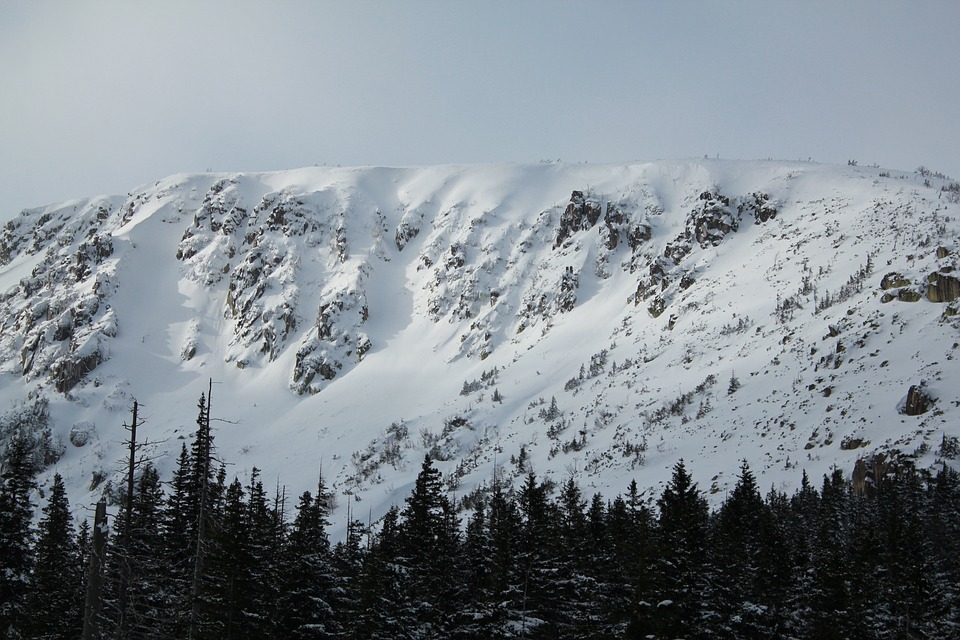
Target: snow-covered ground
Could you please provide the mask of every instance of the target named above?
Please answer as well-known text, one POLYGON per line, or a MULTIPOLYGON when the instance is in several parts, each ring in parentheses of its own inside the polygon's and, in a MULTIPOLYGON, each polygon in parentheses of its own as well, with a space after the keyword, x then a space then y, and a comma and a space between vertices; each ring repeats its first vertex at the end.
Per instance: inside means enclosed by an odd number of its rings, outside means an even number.
POLYGON ((25 212, 4 227, 0 254, 0 413, 45 397, 65 453, 41 478, 46 483, 57 470, 67 479, 73 504, 91 505, 108 484, 91 487, 95 473, 120 483, 131 403, 137 398, 151 457, 168 479, 181 444, 195 430, 196 402, 211 378, 216 446, 231 475, 247 476, 254 465, 293 494, 314 487, 320 469, 339 494, 339 520, 348 507, 376 518, 408 494, 425 452, 433 452, 458 496, 490 481, 495 470, 516 476, 521 448, 538 475, 577 478, 586 492, 621 493, 633 478, 654 497, 681 456, 702 488, 721 498, 746 458, 764 487, 798 485, 803 468, 814 479, 836 466, 850 472, 856 460, 893 448, 933 465, 943 434, 958 436, 958 303, 934 301, 955 284, 960 206, 940 191, 945 181, 867 167, 699 160, 623 165, 446 166, 419 168, 313 168, 261 174, 176 175, 118 197, 92 198, 25 212), (933 409, 914 417, 901 412, 909 388, 923 383, 933 409), (69 442, 70 431, 93 434, 81 447, 69 442))

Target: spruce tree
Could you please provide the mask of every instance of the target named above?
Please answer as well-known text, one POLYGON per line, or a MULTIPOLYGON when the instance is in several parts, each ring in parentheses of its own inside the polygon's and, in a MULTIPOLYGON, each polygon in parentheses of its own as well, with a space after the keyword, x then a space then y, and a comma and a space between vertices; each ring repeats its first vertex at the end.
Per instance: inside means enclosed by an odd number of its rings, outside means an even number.
MULTIPOLYGON (((548 589, 544 589, 546 599, 545 612, 561 637, 582 637, 597 630, 598 613, 596 609, 596 601, 599 591, 590 550, 602 550, 602 531, 598 531, 599 538, 590 538, 586 513, 587 504, 576 481, 571 477, 566 480, 561 489, 555 513, 557 518, 556 545, 550 564, 553 576, 548 589)), ((602 511, 599 518, 602 523, 602 511)))
POLYGON ((622 638, 637 602, 647 602, 656 595, 650 563, 655 554, 656 543, 654 534, 655 524, 652 512, 642 504, 634 480, 631 484, 630 503, 621 496, 617 496, 608 507, 605 525, 609 555, 608 598, 604 608, 616 635, 622 638))
POLYGON ((25 634, 27 627, 27 596, 30 586, 30 575, 33 565, 33 534, 31 522, 33 510, 30 495, 33 485, 33 472, 30 462, 29 442, 23 434, 17 432, 9 443, 0 473, 0 636, 8 638, 19 638, 25 634))
POLYGON ((490 547, 489 574, 489 591, 493 606, 491 613, 492 617, 487 625, 490 638, 512 637, 514 630, 522 626, 525 600, 526 568, 522 560, 522 521, 515 502, 508 496, 500 482, 495 481, 489 504, 486 521, 490 547))
POLYGON ((190 457, 185 443, 181 449, 170 485, 169 494, 163 512, 163 554, 162 563, 165 568, 162 576, 164 593, 167 601, 166 626, 168 634, 173 637, 186 638, 189 632, 190 599, 196 543, 196 518, 198 514, 193 508, 195 504, 190 485, 190 457))
POLYGON ((755 477, 744 460, 736 484, 718 512, 715 524, 712 528, 711 561, 712 608, 720 617, 714 627, 723 635, 738 637, 756 637, 773 634, 776 612, 765 602, 768 597, 767 589, 773 587, 760 577, 766 569, 762 564, 766 561, 764 536, 772 533, 772 521, 758 489, 755 477))
POLYGON ((440 637, 447 634, 459 605, 462 587, 455 560, 459 551, 459 524, 452 505, 445 495, 441 474, 433 465, 432 459, 426 455, 412 493, 407 499, 403 514, 402 556, 409 580, 410 616, 422 635, 440 637))
POLYGON ((824 476, 817 522, 813 578, 808 598, 811 613, 808 633, 826 639, 847 637, 851 634, 856 635, 852 619, 849 566, 850 538, 850 504, 849 486, 840 470, 835 470, 830 477, 824 476))
POLYGON ((78 636, 82 628, 82 620, 77 614, 83 604, 80 598, 82 574, 77 563, 79 552, 62 476, 55 474, 47 504, 43 509, 43 516, 39 522, 30 596, 29 616, 32 638, 65 638, 78 636))
POLYGON ((334 637, 349 638, 361 637, 362 603, 361 590, 365 557, 367 553, 362 541, 366 531, 361 522, 348 519, 346 535, 345 539, 335 545, 331 553, 332 571, 331 576, 333 583, 330 590, 328 603, 333 616, 334 630, 334 637))
POLYGON ((254 587, 249 577, 253 566, 249 542, 250 530, 243 486, 236 477, 226 489, 223 508, 207 546, 208 553, 205 560, 204 569, 194 605, 193 637, 198 638, 233 638, 256 637, 247 635, 245 615, 249 608, 251 591, 254 587))
POLYGON ((518 494, 518 504, 523 518, 522 531, 519 540, 518 555, 521 571, 522 589, 520 626, 521 634, 527 634, 531 637, 547 637, 558 632, 555 608, 557 602, 553 593, 556 552, 557 548, 554 544, 558 523, 555 506, 549 500, 547 484, 538 482, 535 474, 530 472, 518 494))
POLYGON ((411 639, 418 637, 420 624, 416 616, 419 609, 410 589, 411 578, 405 569, 409 560, 402 551, 404 544, 399 509, 394 506, 385 515, 381 521, 379 532, 369 552, 365 554, 359 585, 359 613, 355 621, 355 636, 372 640, 411 639))
POLYGON ((475 502, 473 513, 466 524, 462 549, 462 563, 464 579, 464 606, 458 613, 456 623, 456 631, 451 637, 455 639, 463 638, 494 637, 496 603, 495 605, 491 578, 492 572, 491 567, 493 552, 487 521, 486 501, 481 498, 475 502))
POLYGON ((169 633, 169 612, 175 601, 168 592, 167 567, 164 562, 163 519, 163 493, 158 471, 148 462, 135 483, 128 530, 124 511, 114 519, 115 534, 110 539, 107 557, 107 590, 117 596, 122 580, 126 580, 126 605, 123 611, 123 625, 121 630, 119 617, 122 613, 115 607, 107 609, 107 614, 118 633, 128 638, 158 637, 169 633))
POLYGON ((708 505, 680 459, 674 467, 673 474, 657 503, 659 509, 658 534, 660 554, 655 564, 658 580, 652 600, 642 601, 628 629, 628 637, 641 638, 650 635, 657 637, 695 637, 700 634, 705 615, 702 603, 706 590, 706 570, 708 535, 708 505))
POLYGON ((269 637, 273 634, 276 621, 276 604, 279 591, 280 560, 284 543, 282 518, 278 517, 279 503, 271 505, 259 476, 259 470, 253 467, 248 487, 248 497, 246 515, 249 564, 246 569, 247 590, 243 618, 247 637, 269 637))
POLYGON ((328 523, 327 518, 326 491, 321 480, 316 500, 308 491, 303 493, 296 508, 296 514, 284 553, 281 590, 277 608, 281 615, 279 630, 285 638, 308 638, 331 637, 336 631, 336 622, 330 602, 335 580, 332 573, 330 545, 326 530, 328 523))

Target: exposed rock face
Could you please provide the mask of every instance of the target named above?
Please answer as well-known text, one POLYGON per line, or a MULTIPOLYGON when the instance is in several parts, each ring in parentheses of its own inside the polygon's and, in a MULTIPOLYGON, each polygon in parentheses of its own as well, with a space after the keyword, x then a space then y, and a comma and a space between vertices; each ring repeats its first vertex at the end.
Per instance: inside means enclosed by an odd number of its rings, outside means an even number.
POLYGON ((657 296, 651 303, 648 307, 648 311, 652 317, 656 318, 660 316, 664 311, 666 307, 666 304, 662 297, 657 296))
POLYGON ((67 393, 77 385, 86 375, 94 370, 104 359, 99 350, 98 350, 86 355, 58 360, 53 367, 53 372, 56 392, 67 393))
POLYGON ((651 225, 640 223, 631 227, 627 237, 631 250, 635 251, 641 247, 644 244, 652 239, 653 232, 651 225))
POLYGON ((595 226, 602 214, 600 203, 592 198, 585 198, 582 191, 573 191, 568 205, 561 216, 554 247, 559 247, 571 236, 578 231, 587 230, 595 226))
POLYGON ((67 393, 109 356, 109 340, 117 335, 117 318, 109 302, 115 288, 116 262, 114 241, 107 223, 112 211, 119 213, 120 199, 99 198, 77 206, 65 206, 25 211, 19 217, 5 224, 0 235, 0 266, 20 256, 40 256, 28 277, 21 277, 17 288, 0 295, 0 350, 19 359, 18 373, 28 379, 48 379, 59 392, 67 393))
POLYGON ((912 284, 910 280, 897 272, 889 272, 881 279, 880 286, 882 290, 886 290, 908 286, 912 284))
POLYGON ((420 229, 416 226, 414 226, 407 221, 402 221, 396 230, 395 237, 395 243, 399 251, 402 251, 407 244, 419 234, 420 229))
POLYGON ((858 459, 855 464, 852 476, 852 487, 855 493, 859 495, 873 495, 883 478, 890 469, 890 462, 885 454, 880 454, 868 459, 858 459))
POLYGON ((935 272, 929 275, 926 293, 927 298, 932 302, 940 303, 953 301, 960 298, 960 279, 940 272, 935 272))
POLYGON ((700 194, 701 205, 691 213, 688 219, 687 230, 688 240, 692 236, 702 247, 718 245, 727 234, 738 229, 738 214, 730 208, 730 199, 722 194, 706 191, 700 194))
POLYGON ((909 416, 916 416, 925 413, 929 410, 932 403, 932 398, 926 393, 921 385, 912 385, 908 391, 906 402, 904 406, 903 413, 909 416))
POLYGON ((318 310, 315 334, 306 338, 299 346, 289 386, 298 393, 315 393, 322 389, 323 384, 316 381, 317 374, 322 382, 334 379, 346 365, 359 363, 372 346, 370 339, 361 329, 370 317, 365 296, 359 287, 354 289, 334 291, 327 297, 318 310))
POLYGON ((778 213, 778 209, 771 203, 769 194, 758 192, 754 192, 747 196, 738 206, 738 212, 742 214, 746 212, 752 213, 757 224, 761 224, 776 217, 778 213))
POLYGON ((619 208, 612 203, 608 203, 606 209, 604 216, 604 225, 601 232, 605 235, 604 244, 609 251, 614 251, 618 245, 619 241, 619 230, 623 227, 625 222, 623 214, 619 208))

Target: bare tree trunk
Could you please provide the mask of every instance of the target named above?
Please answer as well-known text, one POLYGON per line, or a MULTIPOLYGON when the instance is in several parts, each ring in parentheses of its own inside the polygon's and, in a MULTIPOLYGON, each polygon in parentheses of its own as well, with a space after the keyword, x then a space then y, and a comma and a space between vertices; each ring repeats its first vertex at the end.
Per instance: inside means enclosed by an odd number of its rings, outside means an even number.
POLYGON ((99 636, 99 618, 102 605, 101 595, 103 578, 102 570, 106 544, 107 521, 105 500, 101 499, 97 504, 92 535, 92 547, 89 559, 87 585, 84 612, 84 620, 82 636, 83 640, 92 640, 99 636))
POLYGON ((119 612, 118 638, 126 638, 127 614, 127 594, 130 569, 129 559, 131 538, 132 516, 134 497, 134 474, 136 463, 135 457, 136 451, 136 437, 138 422, 138 402, 134 400, 132 412, 132 422, 130 426, 129 455, 127 486, 127 494, 125 504, 125 514, 124 525, 122 534, 123 538, 121 548, 126 555, 121 566, 118 604, 119 612))

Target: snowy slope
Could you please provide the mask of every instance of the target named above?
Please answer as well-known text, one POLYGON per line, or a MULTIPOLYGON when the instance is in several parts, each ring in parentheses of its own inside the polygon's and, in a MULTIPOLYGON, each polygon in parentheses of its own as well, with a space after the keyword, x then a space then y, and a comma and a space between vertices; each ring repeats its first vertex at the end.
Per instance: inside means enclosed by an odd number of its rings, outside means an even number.
POLYGON ((706 160, 629 165, 448 166, 421 168, 315 168, 259 174, 173 176, 120 197, 93 198, 25 212, 4 227, 0 244, 0 411, 15 412, 45 397, 63 454, 44 476, 65 475, 74 503, 89 504, 120 480, 130 407, 138 399, 151 454, 167 478, 182 441, 195 429, 196 402, 212 378, 217 447, 231 474, 246 475, 254 464, 293 492, 313 488, 319 468, 339 492, 342 512, 350 499, 374 517, 407 494, 425 452, 431 452, 459 496, 490 481, 494 468, 518 476, 521 448, 539 475, 576 476, 585 489, 615 495, 633 478, 654 494, 681 456, 702 486, 721 497, 745 458, 766 486, 796 485, 804 468, 815 479, 835 466, 851 471, 855 461, 892 448, 933 465, 942 436, 959 434, 957 275, 960 206, 939 191, 944 182, 873 168, 706 160), (921 385, 933 408, 916 417, 902 413, 909 387, 921 385))

